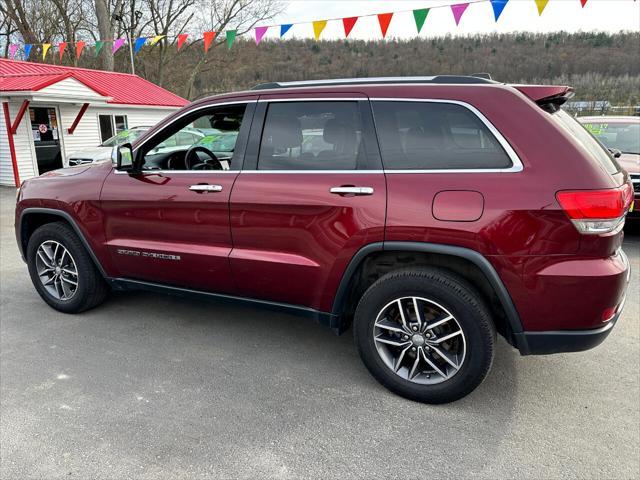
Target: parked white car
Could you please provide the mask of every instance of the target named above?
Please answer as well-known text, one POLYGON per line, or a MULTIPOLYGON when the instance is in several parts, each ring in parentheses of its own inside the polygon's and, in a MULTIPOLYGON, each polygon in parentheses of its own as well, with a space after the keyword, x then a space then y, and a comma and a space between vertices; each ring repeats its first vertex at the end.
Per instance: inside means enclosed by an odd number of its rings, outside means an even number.
MULTIPOLYGON (((72 166, 103 161, 111 161, 111 154, 113 146, 131 143, 145 132, 152 127, 146 126, 138 126, 121 132, 108 139, 95 148, 83 150, 71 153, 68 157, 68 165, 72 166)), ((181 130, 180 135, 175 135, 155 148, 153 153, 164 153, 187 148, 196 143, 200 140, 205 137, 205 133, 195 128, 190 128, 181 130)))

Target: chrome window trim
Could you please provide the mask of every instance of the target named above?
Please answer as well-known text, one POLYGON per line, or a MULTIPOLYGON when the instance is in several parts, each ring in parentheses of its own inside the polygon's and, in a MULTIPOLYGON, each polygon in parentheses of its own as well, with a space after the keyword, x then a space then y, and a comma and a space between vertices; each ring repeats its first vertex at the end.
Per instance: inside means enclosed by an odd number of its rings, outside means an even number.
MULTIPOLYGON (((236 174, 241 172, 238 170, 142 170, 139 174, 222 174, 236 174)), ((131 173, 127 171, 121 171, 115 170, 115 174, 125 174, 129 175, 131 173)))
POLYGON ((405 169, 385 169, 385 173, 514 173, 521 172, 524 167, 519 157, 513 148, 500 132, 477 108, 466 102, 457 100, 439 99, 405 98, 397 98, 375 97, 370 99, 371 102, 410 102, 433 103, 442 103, 458 105, 467 109, 477 116, 494 136, 505 151, 512 162, 512 166, 505 168, 465 169, 423 169, 419 170, 405 169))

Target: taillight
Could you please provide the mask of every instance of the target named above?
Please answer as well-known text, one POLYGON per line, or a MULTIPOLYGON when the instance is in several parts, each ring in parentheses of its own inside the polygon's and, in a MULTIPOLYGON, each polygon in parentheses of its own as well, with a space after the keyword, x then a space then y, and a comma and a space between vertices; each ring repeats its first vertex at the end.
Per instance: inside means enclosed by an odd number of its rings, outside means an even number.
POLYGON ((612 233, 620 231, 624 225, 625 216, 628 211, 633 200, 633 191, 632 186, 628 183, 618 188, 602 190, 589 190, 563 191, 557 192, 556 197, 560 205, 579 231, 585 234, 595 234, 612 233))

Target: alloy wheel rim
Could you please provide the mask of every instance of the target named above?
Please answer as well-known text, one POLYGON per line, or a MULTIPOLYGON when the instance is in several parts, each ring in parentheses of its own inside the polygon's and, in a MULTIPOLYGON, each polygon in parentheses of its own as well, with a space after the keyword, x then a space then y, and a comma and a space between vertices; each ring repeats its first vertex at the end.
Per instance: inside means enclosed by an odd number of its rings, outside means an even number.
POLYGON ((396 299, 384 306, 377 315, 373 330, 373 338, 376 349, 381 359, 390 370, 403 379, 415 383, 428 385, 441 383, 451 378, 458 373, 464 363, 466 352, 466 340, 464 332, 455 317, 443 306, 433 301, 422 297, 409 296, 396 299))
POLYGON ((70 253, 60 242, 49 240, 42 243, 38 248, 36 254, 36 271, 42 285, 51 296, 58 300, 70 300, 76 294, 78 287, 78 270, 74 259, 70 253))

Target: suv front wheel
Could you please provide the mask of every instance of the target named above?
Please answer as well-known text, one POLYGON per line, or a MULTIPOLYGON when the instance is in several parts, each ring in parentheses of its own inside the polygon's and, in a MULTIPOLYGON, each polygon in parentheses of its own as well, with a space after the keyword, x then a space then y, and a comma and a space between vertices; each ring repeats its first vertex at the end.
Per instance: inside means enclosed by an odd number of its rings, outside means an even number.
POLYGON ((56 222, 43 225, 35 230, 31 236, 28 243, 26 253, 28 267, 31 279, 39 295, 54 309, 67 313, 78 313, 94 307, 103 302, 108 293, 109 289, 77 235, 66 223, 56 222))
POLYGON ((490 369, 494 356, 495 328, 483 300, 476 290, 464 280, 447 271, 433 268, 415 268, 390 272, 379 279, 365 292, 357 307, 354 322, 354 336, 361 358, 372 375, 389 390, 412 400, 435 404, 454 401, 463 397, 475 389, 483 380, 490 369))

